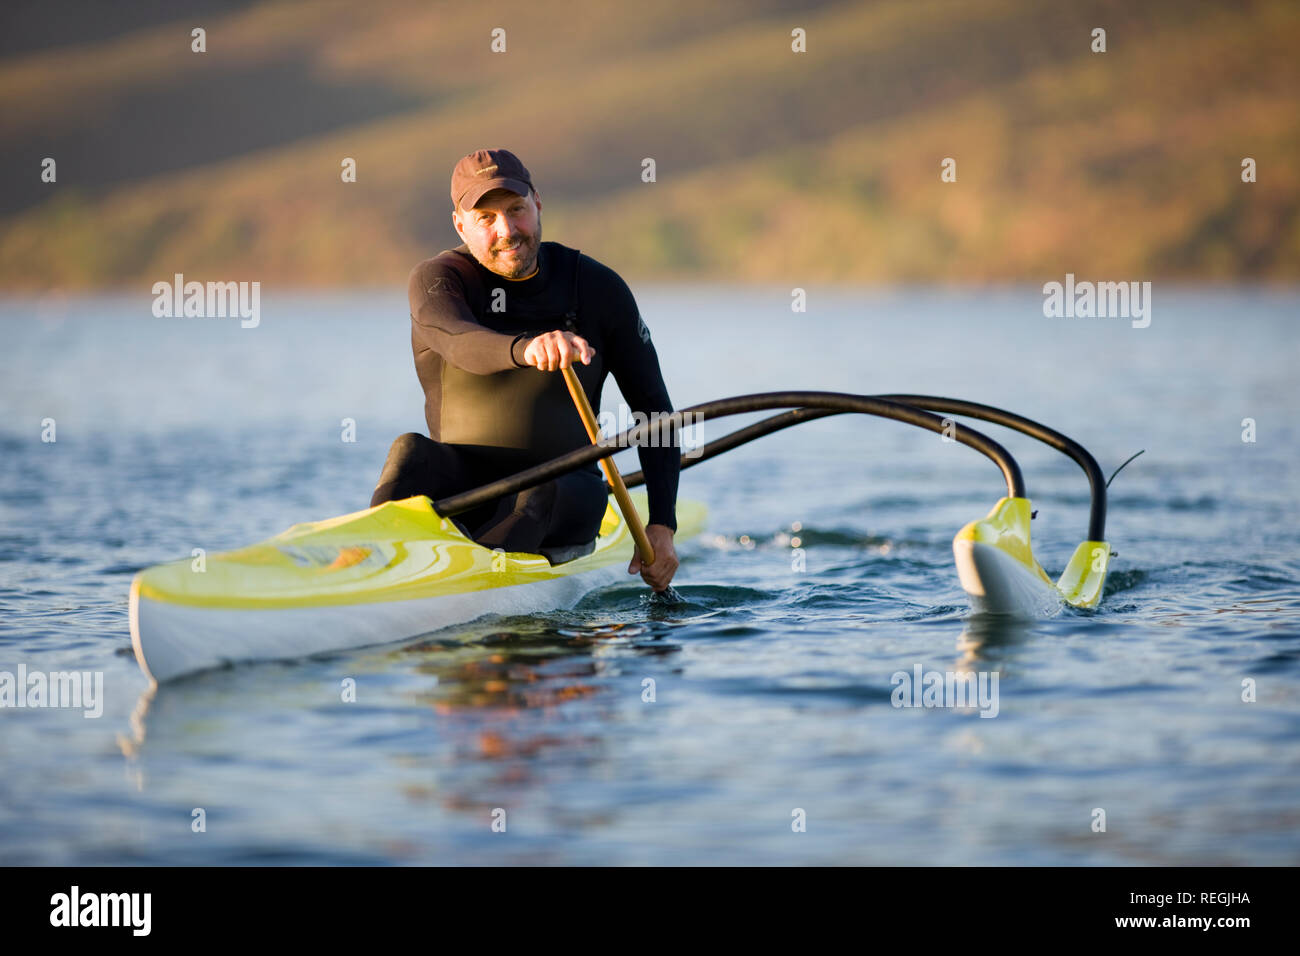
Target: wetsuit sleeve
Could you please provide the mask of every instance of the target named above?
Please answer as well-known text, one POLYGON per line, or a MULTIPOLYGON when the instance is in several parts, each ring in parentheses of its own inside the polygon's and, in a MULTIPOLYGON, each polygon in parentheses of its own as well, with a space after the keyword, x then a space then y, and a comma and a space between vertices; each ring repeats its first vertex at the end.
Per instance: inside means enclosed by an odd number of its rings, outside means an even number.
MULTIPOLYGON (((580 281, 584 300, 598 302, 603 306, 604 361, 633 413, 640 412, 648 417, 671 412, 672 406, 649 330, 642 321, 634 297, 625 282, 614 271, 585 258, 583 264, 590 267, 591 280, 584 274, 580 281)), ((646 479, 650 524, 663 524, 676 531, 675 505, 679 483, 680 453, 675 433, 659 447, 639 447, 638 454, 646 479)))
POLYGON ((485 327, 476 320, 468 299, 466 278, 451 264, 441 256, 420 263, 412 270, 408 283, 408 295, 415 339, 421 344, 437 353, 452 365, 475 374, 490 374, 521 367, 526 336, 508 335, 485 327))

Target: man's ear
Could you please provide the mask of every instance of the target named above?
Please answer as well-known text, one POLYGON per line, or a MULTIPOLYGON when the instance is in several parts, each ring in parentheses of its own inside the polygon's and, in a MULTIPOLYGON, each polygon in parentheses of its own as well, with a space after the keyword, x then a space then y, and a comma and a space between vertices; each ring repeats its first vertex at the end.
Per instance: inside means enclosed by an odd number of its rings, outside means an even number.
POLYGON ((463 239, 464 237, 463 224, 458 210, 453 210, 452 217, 454 227, 456 230, 458 235, 463 239))

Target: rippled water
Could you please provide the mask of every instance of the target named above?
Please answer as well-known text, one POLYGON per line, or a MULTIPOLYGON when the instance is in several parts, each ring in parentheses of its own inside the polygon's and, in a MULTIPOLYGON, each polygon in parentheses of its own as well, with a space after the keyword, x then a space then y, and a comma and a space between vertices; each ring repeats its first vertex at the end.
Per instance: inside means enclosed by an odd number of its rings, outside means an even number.
MULTIPOLYGON (((1009 407, 1077 437, 1109 471, 1139 448, 1148 449, 1113 484, 1107 536, 1117 551, 1102 610, 1023 625, 971 621, 952 566, 951 535, 1003 493, 997 469, 967 449, 896 423, 845 416, 802 425, 685 472, 681 497, 705 501, 712 513, 706 535, 681 546, 680 606, 653 602, 634 581, 590 595, 578 609, 530 619, 488 619, 409 643, 290 663, 232 667, 150 690, 130 651, 126 592, 133 572, 161 560, 258 541, 294 523, 363 508, 391 437, 423 426, 401 293, 264 297, 262 324, 150 318, 150 297, 5 302, 0 312, 0 671, 85 669, 105 674, 104 712, 0 708, 0 861, 10 863, 533 863, 1280 864, 1300 862, 1300 537, 1296 295, 1288 291, 1161 289, 1147 330, 1120 320, 1045 320, 1037 290, 809 290, 809 313, 790 314, 788 290, 663 287, 639 292, 677 405, 774 387, 947 394, 1009 407), (999 713, 891 706, 892 674, 914 669, 998 672, 999 713), (340 702, 343 678, 357 680, 357 702, 340 702), (340 441, 342 419, 356 421, 357 442, 340 441), (796 571, 791 536, 798 534, 807 566, 796 571), (507 832, 491 832, 494 809, 506 810, 507 832), (57 442, 40 441, 45 418, 55 420, 57 442), (193 809, 206 811, 206 832, 192 832, 193 809), (1244 418, 1256 421, 1256 442, 1242 442, 1244 418), (1106 832, 1092 831, 1095 808, 1106 810, 1106 832), (795 808, 806 813, 806 832, 791 831, 795 808)), ((1039 516, 1034 528, 1040 561, 1057 574, 1086 528, 1087 485, 1074 464, 1051 450, 987 426, 1020 460, 1039 516)))

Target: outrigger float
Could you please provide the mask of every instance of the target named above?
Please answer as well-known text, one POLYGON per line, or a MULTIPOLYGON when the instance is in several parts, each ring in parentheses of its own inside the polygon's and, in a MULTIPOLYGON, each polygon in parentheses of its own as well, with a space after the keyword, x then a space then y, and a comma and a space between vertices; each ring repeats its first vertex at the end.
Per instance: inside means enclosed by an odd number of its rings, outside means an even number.
MULTIPOLYGON (((436 501, 423 496, 387 503, 333 519, 296 525, 261 544, 209 556, 200 574, 188 559, 149 568, 135 575, 130 592, 130 624, 136 657, 148 677, 158 682, 235 662, 291 659, 413 638, 491 614, 527 614, 571 607, 589 591, 624 579, 640 526, 634 512, 609 505, 597 539, 584 548, 546 555, 495 552, 473 542, 452 519, 458 514, 600 460, 606 466, 616 498, 623 483, 609 459, 617 450, 655 441, 670 441, 676 424, 776 409, 786 410, 683 454, 684 470, 764 435, 828 415, 855 413, 889 418, 942 434, 985 455, 1001 470, 1007 492, 985 517, 961 528, 952 542, 958 577, 975 613, 1032 619, 1053 614, 1068 606, 1090 610, 1100 602, 1112 552, 1105 539, 1106 483, 1095 459, 1085 448, 1053 429, 1005 410, 955 399, 918 395, 873 396, 813 391, 788 391, 743 396, 705 403, 647 423, 489 485, 436 501), (1019 466, 1005 448, 981 432, 934 413, 991 422, 1042 441, 1072 458, 1085 472, 1092 492, 1088 529, 1058 581, 1052 582, 1032 554, 1030 527, 1033 513, 1019 466)), ((702 530, 706 511, 699 503, 678 501, 678 540, 685 540, 702 530)), ((628 487, 644 482, 640 472, 626 477, 628 487)))

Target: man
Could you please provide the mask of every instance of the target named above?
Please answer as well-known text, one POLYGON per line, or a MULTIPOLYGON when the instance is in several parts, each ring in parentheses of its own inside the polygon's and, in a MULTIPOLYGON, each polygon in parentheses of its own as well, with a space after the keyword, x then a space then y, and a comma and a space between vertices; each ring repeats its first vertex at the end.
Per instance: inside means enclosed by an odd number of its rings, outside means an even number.
MULTIPOLYGON (((604 376, 611 372, 631 410, 650 416, 672 410, 654 347, 629 288, 615 272, 575 250, 541 239, 541 200, 523 163, 510 151, 495 149, 474 151, 456 164, 451 180, 452 220, 464 244, 418 264, 408 284, 415 368, 424 392, 429 437, 410 432, 393 442, 371 505, 421 494, 437 499, 479 486, 591 444, 558 370, 573 366, 594 409, 599 408, 604 376)), ((593 542, 606 509, 608 489, 596 464, 455 518, 472 538, 490 548, 560 555, 593 542)), ((629 567, 658 592, 667 589, 678 565, 673 540, 680 459, 674 441, 637 449, 646 478, 649 508, 648 537, 656 556, 648 566, 636 554, 629 567)))

